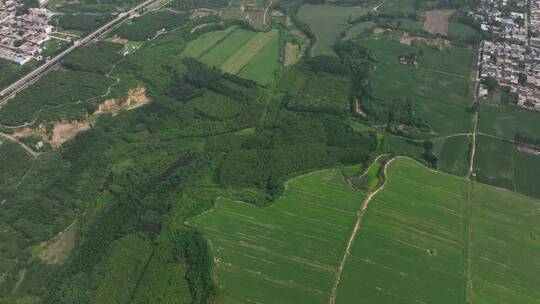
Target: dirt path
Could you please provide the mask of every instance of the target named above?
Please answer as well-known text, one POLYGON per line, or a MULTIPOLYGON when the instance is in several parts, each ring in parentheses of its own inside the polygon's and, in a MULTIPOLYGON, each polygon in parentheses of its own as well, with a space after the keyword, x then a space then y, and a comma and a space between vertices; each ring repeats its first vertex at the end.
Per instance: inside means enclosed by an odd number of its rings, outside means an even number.
MULTIPOLYGON (((345 251, 336 274, 336 280, 333 286, 330 297, 327 304, 335 304, 337 292, 343 271, 347 260, 350 255, 351 250, 352 246, 360 228, 364 215, 370 203, 374 196, 384 189, 387 181, 387 167, 397 158, 392 158, 384 165, 383 172, 384 180, 382 184, 378 186, 376 190, 369 193, 364 200, 361 209, 357 213, 357 219, 354 227, 350 237, 345 251)), ((364 175, 368 172, 372 165, 378 161, 380 157, 384 156, 386 154, 381 154, 383 155, 378 156, 366 170, 363 175, 364 175)))
MULTIPOLYGON (((472 278, 472 260, 473 250, 472 246, 473 240, 473 202, 474 192, 475 176, 474 169, 476 153, 476 140, 478 133, 478 126, 479 114, 476 109, 473 121, 472 139, 471 146, 470 164, 467 177, 469 180, 469 184, 467 194, 467 207, 465 223, 466 227, 466 254, 464 264, 465 273, 464 273, 466 285, 465 288, 465 297, 466 303, 473 303, 472 298, 472 291, 473 287, 472 278)), ((476 75, 474 76, 473 97, 473 103, 477 103, 479 79, 481 50, 479 47, 477 61, 475 67, 476 75)))
POLYGON ((470 79, 469 76, 462 75, 458 74, 450 73, 442 71, 436 69, 420 67, 416 69, 423 70, 434 72, 441 74, 447 75, 450 76, 462 78, 466 78, 468 80, 470 79))
POLYGON ((39 156, 41 153, 35 151, 22 142, 15 138, 10 135, 0 132, 0 136, 5 138, 18 144, 31 156, 35 158, 39 156))
POLYGON ((266 25, 266 18, 268 11, 272 4, 272 1, 270 1, 268 5, 265 9, 263 17, 263 25, 266 25))

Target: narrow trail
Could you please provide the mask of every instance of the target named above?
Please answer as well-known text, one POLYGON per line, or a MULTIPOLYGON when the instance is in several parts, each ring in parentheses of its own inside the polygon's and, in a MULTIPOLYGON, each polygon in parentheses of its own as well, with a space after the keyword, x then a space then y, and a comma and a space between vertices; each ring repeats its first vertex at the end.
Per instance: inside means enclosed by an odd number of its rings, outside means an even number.
POLYGON ((42 154, 33 150, 25 144, 12 136, 4 133, 0 132, 0 136, 5 138, 18 144, 31 156, 35 158, 42 154))
POLYGON ((435 69, 420 67, 416 69, 422 70, 429 71, 445 75, 450 76, 462 78, 469 80, 469 77, 464 75, 457 74, 451 73, 446 72, 435 69))
MULTIPOLYGON (((464 269, 465 287, 465 302, 471 304, 473 303, 472 296, 472 260, 473 250, 472 246, 473 238, 473 202, 474 192, 475 176, 474 169, 475 165, 476 149, 478 130, 478 126, 479 114, 477 109, 473 118, 473 125, 471 145, 470 164, 467 176, 469 180, 467 195, 467 199, 465 223, 466 238, 465 249, 464 269)), ((478 56, 475 67, 476 71, 474 79, 473 96, 473 102, 475 105, 478 101, 478 91, 480 67, 481 47, 478 50, 478 56)))
MULTIPOLYGON (((337 292, 337 289, 339 286, 342 274, 346 263, 351 251, 352 246, 360 228, 363 219, 367 209, 374 196, 384 189, 387 181, 387 168, 393 161, 400 157, 394 157, 384 164, 383 173, 384 181, 378 186, 376 190, 369 193, 364 200, 361 209, 357 213, 357 219, 354 227, 350 237, 345 251, 336 274, 336 280, 333 286, 330 297, 327 304, 335 304, 337 292)), ((382 154, 376 158, 363 174, 364 175, 368 172, 372 165, 374 165, 382 156, 386 156, 386 154, 382 154)))

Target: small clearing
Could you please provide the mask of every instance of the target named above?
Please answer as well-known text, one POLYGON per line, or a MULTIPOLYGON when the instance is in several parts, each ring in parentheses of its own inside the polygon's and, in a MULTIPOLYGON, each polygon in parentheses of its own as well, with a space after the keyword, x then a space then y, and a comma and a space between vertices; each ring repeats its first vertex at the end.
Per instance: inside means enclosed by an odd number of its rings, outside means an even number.
POLYGON ((47 243, 45 248, 39 255, 40 259, 50 265, 58 264, 62 264, 67 258, 69 253, 73 248, 75 244, 76 237, 76 232, 75 225, 71 225, 66 231, 62 232, 53 240, 47 243))
POLYGON ((288 66, 293 64, 299 60, 302 57, 303 53, 300 46, 298 45, 287 42, 285 45, 284 54, 284 66, 288 66))
POLYGON ((449 21, 449 17, 456 11, 452 9, 445 9, 443 10, 439 10, 429 11, 425 13, 426 19, 424 23, 424 30, 430 33, 434 34, 438 34, 447 35, 448 33, 449 21))
POLYGON ((51 147, 57 148, 61 146, 65 142, 73 138, 80 132, 90 129, 93 125, 91 123, 84 121, 79 121, 73 120, 75 121, 60 121, 55 123, 50 140, 51 147))
POLYGON ((100 115, 104 113, 113 113, 113 116, 117 114, 122 110, 131 110, 137 108, 146 104, 150 101, 146 93, 146 89, 141 86, 128 90, 127 98, 123 100, 119 99, 108 99, 103 102, 93 114, 94 115, 100 115))

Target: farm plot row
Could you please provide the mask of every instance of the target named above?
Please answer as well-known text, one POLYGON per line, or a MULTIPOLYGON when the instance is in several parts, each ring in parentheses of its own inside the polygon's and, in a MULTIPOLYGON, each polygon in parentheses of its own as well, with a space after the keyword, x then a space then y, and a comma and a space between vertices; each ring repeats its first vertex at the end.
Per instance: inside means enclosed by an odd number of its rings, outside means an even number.
MULTIPOLYGON (((475 183, 470 196, 471 184, 467 179, 433 171, 410 159, 399 158, 389 165, 387 185, 371 201, 345 263, 336 292, 335 304, 362 303, 465 303, 469 297, 475 303, 509 303, 519 299, 518 303, 538 303, 540 294, 536 288, 540 266, 538 257, 540 226, 533 220, 539 216, 540 201, 482 184, 475 183)), ((339 265, 355 222, 355 213, 365 195, 347 188, 339 171, 328 170, 317 172, 289 181, 287 193, 272 206, 264 208, 220 198, 214 209, 190 221, 209 238, 216 264, 217 279, 227 296, 225 303, 327 303, 332 297, 332 287, 339 272, 339 265)))
POLYGON ((262 85, 266 85, 272 82, 274 72, 280 67, 279 58, 279 46, 278 31, 274 30, 267 32, 260 32, 258 33, 234 27, 230 27, 225 30, 206 33, 197 39, 189 43, 184 51, 183 56, 188 57, 194 57, 211 66, 219 68, 223 71, 253 80, 262 85))

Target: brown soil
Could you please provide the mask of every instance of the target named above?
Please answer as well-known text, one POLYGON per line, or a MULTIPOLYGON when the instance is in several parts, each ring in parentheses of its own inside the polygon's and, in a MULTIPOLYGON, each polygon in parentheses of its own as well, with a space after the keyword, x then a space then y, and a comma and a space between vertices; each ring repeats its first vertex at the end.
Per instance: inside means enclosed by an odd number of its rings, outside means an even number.
POLYGON ((429 11, 425 13, 426 19, 424 23, 424 30, 430 33, 434 34, 438 34, 447 35, 448 33, 448 21, 450 16, 456 11, 452 9, 447 9, 445 10, 439 10, 429 11))
POLYGON ((124 100, 116 99, 108 99, 103 102, 93 114, 94 115, 100 115, 106 113, 113 113, 113 115, 117 114, 122 110, 130 110, 144 105, 149 102, 149 98, 147 97, 145 88, 141 86, 128 90, 128 97, 124 100))
POLYGON ((113 40, 112 38, 112 42, 117 44, 124 45, 130 40, 126 39, 116 36, 113 40))
POLYGON ((60 121, 55 123, 49 143, 50 143, 52 147, 57 148, 61 146, 65 142, 75 137, 78 133, 89 129, 92 127, 91 123, 84 121, 60 121))
POLYGON ((296 60, 300 58, 302 54, 302 52, 298 49, 298 45, 287 42, 285 45, 284 60, 284 66, 287 66, 292 64, 296 62, 296 60))
POLYGON ((75 244, 76 229, 72 225, 72 227, 65 231, 60 233, 56 239, 46 245, 46 248, 39 254, 40 259, 48 264, 62 264, 66 259, 69 253, 73 248, 75 244))
POLYGON ((355 109, 356 113, 364 117, 368 116, 363 111, 361 107, 360 100, 358 99, 356 99, 355 104, 355 109))

